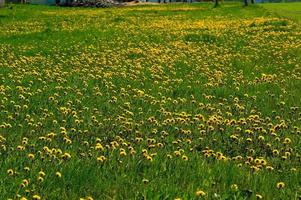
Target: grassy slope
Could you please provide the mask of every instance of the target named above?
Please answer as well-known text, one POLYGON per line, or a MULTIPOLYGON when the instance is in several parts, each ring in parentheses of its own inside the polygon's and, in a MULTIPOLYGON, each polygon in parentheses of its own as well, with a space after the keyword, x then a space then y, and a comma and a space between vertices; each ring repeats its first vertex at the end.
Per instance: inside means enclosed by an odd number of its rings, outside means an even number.
POLYGON ((266 199, 293 199, 300 195, 300 173, 299 169, 300 135, 295 134, 300 128, 299 111, 293 112, 292 107, 300 107, 300 58, 295 56, 300 44, 299 32, 290 21, 272 18, 264 9, 255 6, 244 8, 237 4, 225 4, 222 8, 212 9, 212 4, 174 5, 103 9, 63 8, 40 6, 14 6, 13 10, 5 9, 0 10, 0 67, 1 102, 0 121, 3 125, 0 134, 7 139, 1 139, 1 149, 0 192, 3 198, 16 198, 17 194, 28 197, 38 194, 46 199, 76 199, 90 195, 97 199, 172 199, 178 197, 185 199, 193 199, 198 188, 204 190, 208 199, 237 199, 255 198, 256 193, 263 195, 266 199), (253 162, 246 164, 247 156, 264 159, 276 169, 271 172, 253 162), (285 161, 271 155, 272 149, 278 149, 282 156, 291 147, 293 156, 285 161), (64 161, 59 153, 49 153, 44 146, 61 150, 72 155, 71 159, 64 161), (227 161, 222 161, 215 153, 206 159, 202 152, 207 147, 215 152, 222 151, 227 161), (179 150, 190 158, 187 162, 175 156, 174 151, 179 150), (147 149, 154 161, 149 163, 141 153, 142 149, 147 149), (39 170, 46 172, 45 182, 39 184, 37 180, 39 170), (202 113, 206 121, 195 122, 192 116, 202 113), (44 136, 53 131, 57 136, 47 141, 39 137, 44 136), (286 184, 285 190, 277 190, 275 184, 283 180, 286 184), (30 185, 24 189, 19 187, 23 179, 30 179, 30 185), (105 150, 94 150, 99 137, 105 150), (163 143, 164 148, 150 148, 151 143, 163 143), (101 164, 95 160, 103 154, 108 160, 101 164), (293 142, 287 146, 282 143, 285 137, 290 137, 293 142), (124 157, 119 155, 120 148, 126 149, 128 155, 124 157), (137 154, 132 156, 127 146, 133 146, 137 154), (17 172, 13 177, 6 174, 9 168, 17 172), (282 121, 289 126, 285 128, 276 128, 282 121), (35 153, 35 159, 31 160, 27 158, 28 153, 35 153), (228 119, 238 120, 231 125, 223 121, 228 119), (22 151, 15 150, 19 144, 27 147, 22 151), (240 138, 236 142, 229 139, 234 134, 240 138), (171 118, 180 120, 170 124, 165 121, 171 118), (62 178, 55 177, 55 171, 61 171, 62 178), (22 169, 27 165, 31 169, 28 174, 22 169), (28 144, 22 144, 23 137, 29 138, 28 144), (236 156, 243 156, 242 160, 230 160, 236 156), (276 129, 276 136, 270 133, 270 128, 276 129), (145 139, 142 143, 136 142, 136 137, 145 139), (238 190, 231 189, 232 184, 238 184, 238 190), (260 120, 253 119, 252 114, 258 114, 260 120), (265 137, 264 143, 257 137, 261 135, 265 137), (173 159, 166 159, 167 154, 171 154, 173 159), (142 183, 143 178, 148 179, 149 183, 142 183), (248 128, 253 134, 245 135, 248 128), (66 143, 66 138, 72 141, 71 145, 66 143), (237 122, 242 118, 246 125, 237 122), (254 142, 245 142, 250 137, 254 142), (67 128, 67 135, 61 127, 67 128), (116 140, 119 145, 111 145, 116 140), (294 173, 290 168, 298 168, 294 173), (146 140, 155 138, 155 142, 146 140), (272 127, 268 123, 271 119, 272 127))
POLYGON ((297 21, 300 23, 301 21, 301 3, 270 3, 266 4, 261 4, 262 7, 271 11, 278 14, 279 15, 284 17, 288 17, 297 21))

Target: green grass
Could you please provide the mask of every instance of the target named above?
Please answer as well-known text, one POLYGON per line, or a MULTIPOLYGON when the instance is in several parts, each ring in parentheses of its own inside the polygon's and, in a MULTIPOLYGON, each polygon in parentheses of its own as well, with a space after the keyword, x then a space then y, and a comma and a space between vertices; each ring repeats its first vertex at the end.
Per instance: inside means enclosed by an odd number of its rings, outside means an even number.
POLYGON ((125 199, 257 199, 260 195, 265 199, 299 199, 301 194, 300 158, 301 152, 300 128, 301 124, 301 82, 300 49, 301 41, 300 28, 293 17, 281 13, 297 13, 297 4, 266 4, 244 7, 239 3, 225 3, 215 9, 211 3, 196 4, 175 4, 98 9, 88 8, 64 8, 52 6, 13 5, 13 9, 5 8, 0 10, 0 199, 38 199, 37 195, 44 199, 125 199), (285 187, 281 189, 276 188, 278 182, 285 182, 285 187), (56 176, 57 171, 61 173, 61 177, 56 176), (278 5, 284 10, 276 9, 278 5))
POLYGON ((278 15, 283 17, 287 17, 296 21, 299 23, 301 22, 301 3, 297 2, 295 3, 275 3, 261 4, 262 7, 271 11, 274 13, 278 14, 278 15))

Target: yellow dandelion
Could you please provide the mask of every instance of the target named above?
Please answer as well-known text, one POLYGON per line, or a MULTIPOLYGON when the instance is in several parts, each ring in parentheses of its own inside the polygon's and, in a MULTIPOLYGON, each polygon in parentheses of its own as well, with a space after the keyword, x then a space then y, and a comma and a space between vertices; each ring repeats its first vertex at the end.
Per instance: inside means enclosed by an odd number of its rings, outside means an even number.
POLYGON ((33 159, 34 159, 35 155, 31 153, 29 153, 28 156, 28 158, 33 159))
POLYGON ((263 199, 262 195, 258 194, 256 194, 256 199, 258 200, 263 199))
POLYGON ((12 169, 8 169, 7 172, 7 174, 11 176, 14 175, 14 171, 12 169))
POLYGON ((30 170, 30 168, 28 167, 24 167, 24 170, 27 172, 31 171, 30 170))
POLYGON ((122 156, 126 156, 127 155, 125 151, 120 151, 119 155, 122 156))
POLYGON ((145 184, 149 183, 149 180, 145 178, 143 178, 142 182, 145 184))
POLYGON ((279 151, 275 149, 272 151, 272 152, 274 156, 275 156, 279 155, 279 151))
POLYGON ((70 159, 71 157, 72 156, 68 153, 64 153, 61 157, 64 159, 70 159))
POLYGON ((172 155, 168 154, 167 153, 167 158, 170 159, 172 158, 172 155))
POLYGON ((21 151, 25 149, 25 147, 20 145, 18 147, 17 145, 17 150, 21 151))
POLYGON ((200 190, 196 191, 195 195, 196 193, 196 196, 200 197, 204 197, 206 194, 203 190, 200 190))
POLYGON ((175 151, 174 153, 177 157, 181 156, 181 152, 179 151, 175 151))
POLYGON ((154 159, 150 156, 147 156, 146 158, 147 160, 152 162, 153 160, 154 159))
POLYGON ((41 171, 37 174, 39 174, 39 176, 44 177, 46 175, 45 172, 41 171))
POLYGON ((44 178, 40 176, 39 176, 37 180, 39 181, 37 182, 43 182, 44 180, 44 178))
POLYGON ((56 174, 56 177, 61 178, 62 174, 60 172, 56 172, 55 176, 56 174))
POLYGON ((33 200, 41 200, 41 197, 38 195, 34 195, 32 196, 33 200))
POLYGON ((230 187, 232 191, 237 191, 238 189, 238 188, 237 184, 232 184, 230 187))
POLYGON ((183 154, 182 158, 184 161, 188 161, 188 157, 184 155, 183 154))
POLYGON ((105 156, 99 156, 98 158, 97 156, 97 161, 102 162, 103 162, 107 159, 106 158, 105 156))
POLYGON ((291 143, 291 139, 289 138, 285 138, 283 142, 283 144, 290 144, 291 143))
POLYGON ((22 182, 23 185, 24 183, 24 186, 28 186, 29 184, 29 180, 28 179, 24 179, 22 182))
POLYGON ((278 189, 283 189, 285 187, 285 183, 283 182, 278 182, 276 186, 278 189))

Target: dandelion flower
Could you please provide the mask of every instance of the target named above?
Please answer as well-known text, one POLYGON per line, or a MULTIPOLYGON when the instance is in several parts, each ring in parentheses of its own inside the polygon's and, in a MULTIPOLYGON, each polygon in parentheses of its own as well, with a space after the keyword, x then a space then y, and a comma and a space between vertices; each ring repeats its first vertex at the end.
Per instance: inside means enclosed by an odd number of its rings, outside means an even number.
POLYGON ((238 189, 238 188, 237 184, 232 184, 230 187, 232 191, 237 191, 238 189))
POLYGON ((195 195, 196 193, 196 196, 201 197, 205 196, 206 194, 203 190, 200 190, 196 191, 195 195))
POLYGON ((285 187, 285 183, 283 182, 278 182, 276 186, 278 189, 283 189, 285 187))
POLYGON ((143 178, 142 182, 145 184, 149 183, 149 180, 145 178, 143 178))
POLYGON ((56 177, 61 178, 62 174, 60 172, 56 172, 55 176, 56 174, 56 177))
POLYGON ((258 194, 256 194, 256 199, 258 200, 263 199, 262 195, 258 194))
POLYGON ((34 159, 35 155, 31 153, 29 153, 28 156, 28 158, 33 159, 34 159))
POLYGON ((40 176, 39 176, 37 180, 40 182, 43 182, 44 180, 44 178, 40 176))
POLYGON ((184 161, 188 161, 188 157, 184 155, 183 154, 182 158, 184 161))
POLYGON ((45 172, 41 171, 39 172, 39 176, 44 177, 46 175, 45 172))
POLYGON ((7 170, 7 174, 11 176, 14 175, 14 171, 12 169, 8 169, 10 170, 7 170))
POLYGON ((32 196, 33 200, 41 200, 41 197, 38 195, 34 195, 32 196))

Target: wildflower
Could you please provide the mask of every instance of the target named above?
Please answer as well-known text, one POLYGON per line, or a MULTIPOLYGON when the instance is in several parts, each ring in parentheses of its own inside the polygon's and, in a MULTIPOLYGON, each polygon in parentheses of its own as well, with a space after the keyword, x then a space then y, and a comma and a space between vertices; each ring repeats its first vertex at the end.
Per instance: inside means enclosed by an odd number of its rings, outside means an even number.
POLYGON ((285 187, 285 183, 283 182, 278 182, 276 186, 278 189, 283 189, 285 187))
POLYGON ((265 140, 264 136, 260 136, 259 135, 258 140, 263 141, 265 140))
POLYGON ((291 143, 291 139, 289 138, 285 138, 283 144, 290 144, 291 143))
POLYGON ((121 150, 119 154, 121 156, 126 156, 127 155, 125 151, 126 150, 121 150))
POLYGON ((39 174, 39 176, 44 177, 46 175, 45 172, 41 171, 37 174, 39 174))
POLYGON ((145 178, 143 178, 142 182, 145 184, 149 183, 149 180, 145 178))
POLYGON ((188 157, 184 155, 183 154, 182 158, 184 161, 188 161, 188 157))
POLYGON ((17 145, 17 150, 21 151, 25 149, 25 147, 20 145, 18 147, 17 145))
POLYGON ((142 152, 142 154, 147 154, 147 150, 145 149, 143 149, 142 152))
POLYGON ((290 157, 291 155, 291 153, 290 152, 286 152, 283 154, 287 157, 290 157))
POLYGON ((107 159, 106 158, 105 156, 99 156, 98 158, 97 156, 97 161, 102 162, 103 162, 107 159))
POLYGON ((266 166, 266 169, 269 171, 271 171, 275 169, 271 166, 266 166))
POLYGON ((157 145, 160 149, 161 148, 164 146, 162 143, 158 143, 157 145))
POLYGON ((143 138, 141 138, 138 137, 134 140, 138 143, 143 141, 143 138))
POLYGON ((154 159, 150 156, 147 156, 146 158, 147 160, 152 162, 153 160, 154 159))
POLYGON ((24 186, 28 186, 29 184, 29 180, 28 179, 24 179, 22 182, 23 185, 24 183, 24 186))
POLYGON ((281 158, 283 161, 287 160, 288 157, 286 156, 281 156, 281 158))
POLYGON ((72 156, 68 153, 64 153, 61 157, 64 159, 70 159, 71 157, 72 156))
POLYGON ((203 190, 200 190, 196 191, 195 195, 196 193, 196 196, 201 197, 205 196, 206 194, 203 190))
POLYGON ((274 151, 272 152, 274 156, 278 156, 279 155, 279 151, 275 149, 276 150, 272 150, 274 151))
POLYGON ((33 159, 34 159, 35 155, 31 153, 29 155, 28 153, 28 158, 33 159))
POLYGON ((263 159, 260 159, 260 164, 264 166, 267 164, 267 161, 263 159))
POLYGON ((256 199, 259 200, 263 198, 262 195, 258 194, 256 194, 256 199))
POLYGON ((260 168, 256 166, 251 166, 251 170, 254 172, 256 172, 260 170, 260 168))
POLYGON ((135 155, 137 152, 135 150, 131 150, 130 153, 131 155, 135 155))
POLYGON ((260 164, 261 160, 257 158, 256 158, 254 162, 257 164, 260 164))
POLYGON ((181 154, 181 152, 179 151, 175 151, 174 153, 178 158, 181 154))
POLYGON ((33 200, 41 200, 41 197, 38 195, 34 195, 32 196, 33 200))
POLYGON ((37 182, 43 182, 44 180, 44 178, 40 176, 39 176, 37 180, 39 181, 37 182))
POLYGON ((7 174, 11 176, 14 175, 14 171, 12 169, 8 169, 10 170, 7 170, 7 174))
POLYGON ((30 170, 30 168, 28 167, 24 167, 24 170, 27 172, 31 171, 30 170))
POLYGON ((28 142, 28 138, 23 138, 22 143, 24 145, 26 145, 28 142))
POLYGON ((60 172, 56 172, 55 176, 56 174, 56 177, 61 178, 62 174, 60 172))
POLYGON ((238 186, 236 184, 232 184, 230 187, 232 191, 236 192, 238 190, 238 186))

